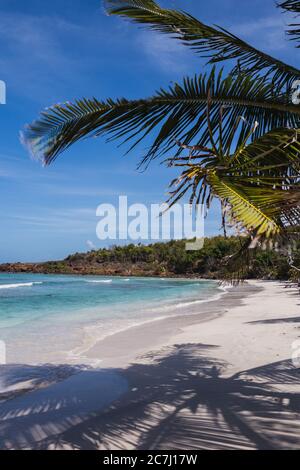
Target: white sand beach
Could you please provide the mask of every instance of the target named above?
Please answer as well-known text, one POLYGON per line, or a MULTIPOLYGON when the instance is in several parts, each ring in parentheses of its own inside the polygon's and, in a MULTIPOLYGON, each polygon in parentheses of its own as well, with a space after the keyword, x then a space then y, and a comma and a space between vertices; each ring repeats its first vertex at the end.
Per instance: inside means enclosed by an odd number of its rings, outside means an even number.
POLYGON ((30 366, 27 371, 20 365, 1 366, 2 389, 6 387, 7 393, 2 395, 0 407, 0 449, 254 449, 296 449, 300 447, 300 368, 292 361, 293 343, 300 339, 300 298, 298 290, 277 282, 250 281, 243 285, 230 289, 220 300, 194 306, 186 314, 138 326, 110 336, 98 342, 86 355, 92 361, 101 358, 101 368, 96 369, 89 366, 30 366))

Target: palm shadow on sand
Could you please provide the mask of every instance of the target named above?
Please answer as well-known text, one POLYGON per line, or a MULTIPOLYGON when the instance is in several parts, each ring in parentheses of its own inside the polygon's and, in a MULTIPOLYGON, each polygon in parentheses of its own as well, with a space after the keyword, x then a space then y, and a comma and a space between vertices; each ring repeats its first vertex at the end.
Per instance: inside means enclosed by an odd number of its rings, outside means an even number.
MULTIPOLYGON (((105 409, 89 416, 77 423, 74 416, 70 426, 59 426, 53 431, 54 424, 47 422, 47 411, 60 404, 56 403, 47 404, 48 408, 43 418, 47 425, 46 429, 52 426, 51 436, 46 434, 34 444, 28 442, 29 447, 44 449, 104 449, 109 450, 138 449, 295 449, 300 447, 300 395, 297 389, 299 385, 299 369, 295 368, 289 360, 271 364, 237 374, 227 378, 221 376, 221 372, 227 365, 211 357, 218 347, 201 344, 195 345, 187 344, 163 350, 147 357, 150 363, 144 364, 135 364, 124 370, 115 370, 130 382, 130 390, 120 399, 115 401, 105 409)), ((24 448, 24 436, 16 435, 15 442, 11 442, 9 447, 19 448, 18 441, 22 440, 24 448)), ((35 420, 39 422, 39 410, 35 408, 35 420)), ((45 413, 45 407, 40 406, 40 413, 45 413)), ((6 417, 6 425, 10 425, 10 418, 6 417)), ((76 402, 76 390, 74 390, 74 399, 76 402)))

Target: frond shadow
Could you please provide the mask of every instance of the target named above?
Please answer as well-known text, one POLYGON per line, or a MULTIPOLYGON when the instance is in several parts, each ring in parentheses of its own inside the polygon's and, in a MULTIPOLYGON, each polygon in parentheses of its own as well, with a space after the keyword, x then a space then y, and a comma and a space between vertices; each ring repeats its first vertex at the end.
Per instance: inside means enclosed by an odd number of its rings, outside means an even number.
POLYGON ((299 448, 300 440, 300 413, 299 370, 294 367, 290 361, 283 361, 243 372, 230 377, 221 376, 222 371, 226 368, 226 364, 210 356, 216 347, 211 345, 195 344, 178 345, 147 357, 152 361, 146 364, 134 364, 124 370, 116 370, 130 382, 130 390, 124 395, 105 409, 64 431, 41 440, 35 445, 38 449, 87 449, 110 450, 133 449, 161 450, 176 449, 292 449, 299 448))

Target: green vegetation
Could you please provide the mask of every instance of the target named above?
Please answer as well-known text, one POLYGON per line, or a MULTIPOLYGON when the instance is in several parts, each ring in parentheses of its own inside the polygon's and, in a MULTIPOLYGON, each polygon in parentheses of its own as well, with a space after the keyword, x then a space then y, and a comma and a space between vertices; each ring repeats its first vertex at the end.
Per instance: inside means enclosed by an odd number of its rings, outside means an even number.
MULTIPOLYGON (((235 253, 240 247, 242 240, 237 237, 230 237, 226 238, 220 236, 205 239, 204 248, 199 251, 185 251, 185 241, 172 241, 164 243, 156 243, 149 245, 138 245, 114 246, 110 248, 91 251, 87 253, 76 253, 69 256, 63 261, 50 262, 37 264, 13 264, 0 266, 0 271, 8 271, 13 272, 17 271, 28 272, 72 274, 83 274, 155 276, 192 276, 218 279, 224 276, 227 257, 235 253)), ((287 258, 274 250, 267 250, 255 249, 245 275, 246 278, 272 279, 288 279, 297 277, 296 271, 289 266, 287 258)), ((295 266, 300 266, 300 242, 294 251, 295 266)))

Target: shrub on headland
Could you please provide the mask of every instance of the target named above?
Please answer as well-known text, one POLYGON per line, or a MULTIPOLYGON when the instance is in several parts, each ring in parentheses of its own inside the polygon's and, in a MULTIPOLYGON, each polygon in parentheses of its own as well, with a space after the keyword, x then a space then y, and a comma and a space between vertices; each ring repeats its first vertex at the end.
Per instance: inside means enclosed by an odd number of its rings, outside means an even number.
MULTIPOLYGON (((0 271, 17 272, 27 272, 73 274, 82 274, 156 276, 186 276, 218 279, 223 275, 225 263, 229 256, 237 252, 241 244, 241 239, 237 237, 226 237, 218 236, 206 239, 202 250, 196 251, 185 251, 186 240, 153 243, 149 245, 139 245, 130 244, 123 246, 114 246, 84 253, 76 253, 69 256, 64 260, 32 264, 25 264, 21 263, 0 265, 0 271)), ((255 279, 280 279, 298 278, 298 273, 290 266, 288 258, 275 250, 264 250, 256 249, 246 269, 245 277, 255 279)), ((300 241, 293 252, 293 265, 300 266, 300 241)))

